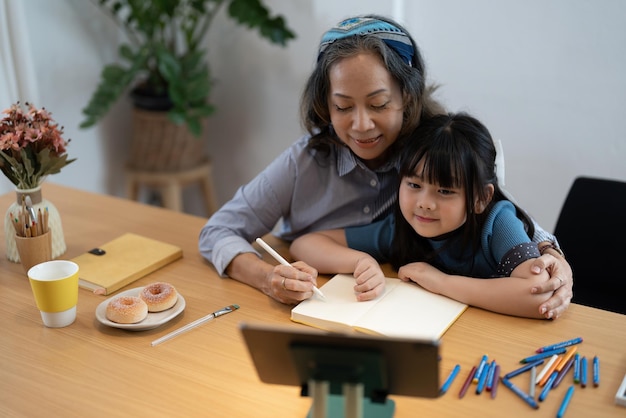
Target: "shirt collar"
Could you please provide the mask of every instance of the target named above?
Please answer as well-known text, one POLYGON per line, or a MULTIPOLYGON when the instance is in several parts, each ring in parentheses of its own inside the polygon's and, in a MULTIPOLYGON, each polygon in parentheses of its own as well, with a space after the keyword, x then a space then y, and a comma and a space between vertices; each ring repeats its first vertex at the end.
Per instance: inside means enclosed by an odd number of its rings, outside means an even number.
MULTIPOLYGON (((358 166, 365 170, 371 171, 361 160, 357 158, 353 152, 346 145, 338 145, 337 150, 338 156, 337 160, 339 176, 343 176, 353 171, 358 166)), ((387 172, 399 168, 400 154, 396 153, 391 159, 384 164, 373 171, 377 173, 387 172)))

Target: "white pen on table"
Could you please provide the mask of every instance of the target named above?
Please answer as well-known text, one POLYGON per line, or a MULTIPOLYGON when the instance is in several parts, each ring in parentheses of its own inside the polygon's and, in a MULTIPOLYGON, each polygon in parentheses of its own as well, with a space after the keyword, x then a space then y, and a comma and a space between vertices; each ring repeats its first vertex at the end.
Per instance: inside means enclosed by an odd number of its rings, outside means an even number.
MULTIPOLYGON (((281 264, 287 266, 291 266, 291 264, 287 261, 270 246, 265 241, 260 238, 256 238, 256 242, 262 247, 275 259, 281 264)), ((313 292, 319 297, 324 300, 326 300, 325 295, 315 286, 313 286, 313 292)))
POLYGON ((176 330, 169 333, 164 336, 159 338, 151 343, 151 346, 155 346, 172 338, 183 333, 192 329, 204 323, 220 316, 234 311, 239 309, 239 305, 235 304, 225 307, 210 314, 196 320, 176 330))

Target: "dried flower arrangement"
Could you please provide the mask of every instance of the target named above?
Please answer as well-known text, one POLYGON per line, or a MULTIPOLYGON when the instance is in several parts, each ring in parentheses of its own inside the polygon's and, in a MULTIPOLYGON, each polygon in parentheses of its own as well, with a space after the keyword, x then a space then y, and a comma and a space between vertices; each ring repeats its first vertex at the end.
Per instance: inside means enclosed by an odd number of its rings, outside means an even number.
POLYGON ((0 169, 18 189, 30 189, 40 186, 47 175, 59 173, 62 168, 76 159, 68 159, 66 148, 69 142, 63 139, 63 127, 59 127, 51 117, 51 113, 42 108, 38 109, 33 104, 25 103, 27 111, 18 102, 2 112, 5 116, 0 122, 0 169))

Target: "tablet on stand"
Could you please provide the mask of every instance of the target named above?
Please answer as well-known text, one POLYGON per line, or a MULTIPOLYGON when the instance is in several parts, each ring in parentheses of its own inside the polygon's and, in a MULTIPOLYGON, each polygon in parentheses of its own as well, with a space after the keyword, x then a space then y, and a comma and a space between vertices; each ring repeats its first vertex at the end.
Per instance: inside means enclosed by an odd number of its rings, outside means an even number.
POLYGON ((251 357, 261 381, 272 384, 294 385, 301 387, 301 395, 314 398, 307 418, 345 417, 349 418, 392 417, 395 411, 395 403, 387 395, 397 395, 433 398, 439 396, 439 341, 392 338, 362 334, 342 334, 325 332, 304 327, 276 326, 242 323, 240 328, 251 357))

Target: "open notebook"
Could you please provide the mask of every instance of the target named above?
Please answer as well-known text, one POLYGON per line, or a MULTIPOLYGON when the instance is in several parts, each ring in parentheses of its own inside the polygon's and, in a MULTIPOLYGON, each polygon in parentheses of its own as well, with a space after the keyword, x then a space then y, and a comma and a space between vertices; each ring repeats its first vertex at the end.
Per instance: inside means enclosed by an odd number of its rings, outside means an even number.
POLYGON ((97 293, 107 295, 164 266, 182 257, 182 249, 174 245, 131 233, 127 233, 119 237, 73 259, 79 266, 79 286, 97 293))
POLYGON ((355 280, 351 275, 337 274, 320 289, 326 297, 326 301, 314 296, 293 308, 291 312, 291 320, 328 331, 345 332, 360 332, 402 338, 439 339, 448 328, 466 309, 467 305, 443 296, 432 293, 411 282, 406 282, 393 278, 386 278, 385 293, 373 301, 357 302, 353 288, 355 280))

